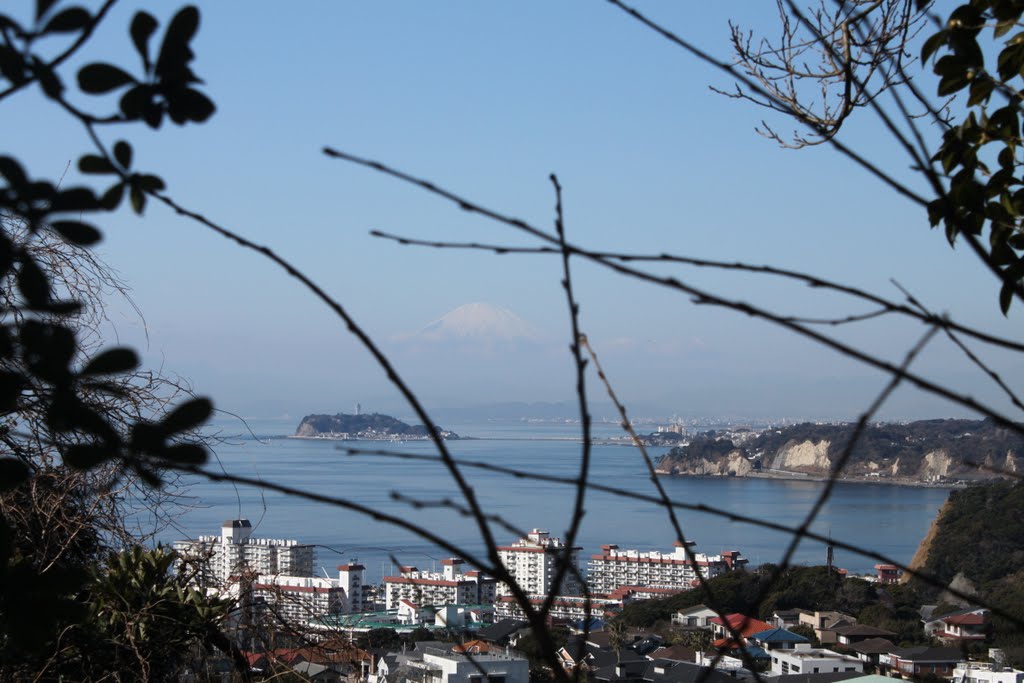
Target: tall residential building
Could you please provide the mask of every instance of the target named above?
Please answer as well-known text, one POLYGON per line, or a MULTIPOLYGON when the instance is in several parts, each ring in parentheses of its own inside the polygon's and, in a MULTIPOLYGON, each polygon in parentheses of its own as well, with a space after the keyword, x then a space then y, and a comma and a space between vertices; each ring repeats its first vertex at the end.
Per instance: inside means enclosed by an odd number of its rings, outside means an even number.
MULTIPOLYGON (((534 528, 527 536, 508 546, 501 546, 497 548, 501 561, 523 590, 529 595, 545 595, 553 590, 560 595, 578 595, 582 592, 580 583, 577 577, 579 570, 578 559, 579 547, 568 548, 560 539, 550 537, 548 532, 534 528), (560 560, 568 559, 570 570, 566 572, 561 585, 555 588, 553 584, 560 560)), ((512 593, 503 581, 497 585, 497 595, 499 599, 512 593)))
POLYGON ((677 542, 672 553, 654 551, 622 550, 616 545, 610 544, 601 546, 602 552, 591 557, 587 583, 594 594, 608 594, 624 587, 648 587, 662 589, 687 590, 697 585, 697 573, 707 579, 741 568, 749 562, 736 551, 727 551, 717 555, 695 554, 692 561, 687 555, 686 548, 677 542))
POLYGON ((237 576, 244 572, 260 574, 295 576, 310 576, 314 574, 315 548, 295 540, 267 539, 255 539, 251 537, 252 526, 248 519, 226 520, 222 525, 220 536, 201 536, 197 539, 177 541, 172 546, 185 563, 192 562, 197 568, 196 583, 205 587, 221 587, 232 576, 237 576))
POLYGON ((398 609, 400 601, 406 600, 418 606, 432 605, 437 606, 452 604, 494 604, 496 596, 495 580, 476 571, 461 573, 458 570, 465 562, 458 558, 450 558, 442 561, 443 573, 419 571, 416 567, 404 566, 400 568, 399 576, 384 577, 387 609, 398 609))

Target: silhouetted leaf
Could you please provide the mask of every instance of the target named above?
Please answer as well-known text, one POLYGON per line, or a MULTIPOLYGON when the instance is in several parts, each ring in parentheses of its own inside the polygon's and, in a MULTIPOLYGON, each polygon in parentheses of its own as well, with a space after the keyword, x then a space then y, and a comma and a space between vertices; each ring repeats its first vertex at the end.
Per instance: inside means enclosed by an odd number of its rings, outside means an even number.
POLYGON ((1004 282, 1000 292, 999 298, 1000 308, 1004 316, 1008 315, 1009 310, 1014 297, 1015 289, 1012 282, 1004 282))
POLYGON ((0 173, 13 187, 18 188, 27 184, 27 177, 21 165, 13 158, 6 156, 0 156, 0 173))
POLYGON ((145 195, 140 189, 135 186, 131 186, 129 195, 133 210, 140 215, 143 213, 146 199, 145 195))
POLYGON ((26 383, 25 379, 21 374, 10 371, 0 371, 0 409, 6 412, 16 409, 18 400, 26 383))
POLYGON ((201 92, 187 87, 169 103, 169 114, 174 122, 180 124, 189 120, 197 122, 204 122, 215 112, 215 104, 201 92))
POLYGON ((136 185, 141 189, 147 192, 154 192, 163 190, 166 187, 164 182, 160 177, 150 174, 141 174, 133 177, 133 179, 136 185))
POLYGON ((128 143, 122 140, 114 144, 113 153, 116 160, 122 167, 122 168, 127 170, 131 167, 132 157, 132 148, 128 143))
POLYGON ((78 167, 81 172, 87 174, 109 174, 116 173, 116 170, 107 158, 99 155, 87 154, 79 158, 78 167))
POLYGON ((94 227, 85 223, 74 221, 54 221, 49 224, 51 229, 57 232, 69 242, 79 245, 88 246, 99 242, 101 238, 101 233, 94 227))
POLYGON ((122 181, 110 187, 100 198, 100 205, 107 210, 113 210, 117 208, 123 197, 125 185, 122 181))
POLYGON ((169 461, 187 465, 200 465, 206 462, 208 455, 206 449, 197 444, 189 443, 184 444, 176 444, 169 447, 164 451, 163 457, 169 461))
POLYGON ((71 32, 78 31, 85 28, 91 21, 92 17, 88 11, 80 7, 73 7, 63 10, 50 19, 42 29, 42 33, 63 32, 71 32))
POLYGON ((30 256, 25 255, 21 259, 21 267, 18 272, 17 282, 19 290, 30 305, 36 306, 46 304, 50 298, 50 283, 44 272, 30 256))
POLYGON ((135 369, 139 364, 139 358, 135 351, 129 348, 114 348, 105 351, 92 358, 79 373, 81 377, 109 374, 124 373, 135 369))
POLYGON ((26 62, 22 55, 11 47, 4 45, 0 45, 0 74, 16 85, 23 83, 27 80, 26 69, 26 62))
POLYGON ((150 69, 151 65, 149 53, 149 40, 156 29, 158 24, 155 18, 145 11, 138 11, 134 16, 130 28, 131 37, 147 71, 150 69))
POLYGON ((166 446, 165 440, 166 436, 165 430, 150 422, 146 421, 139 421, 132 426, 131 437, 131 447, 138 452, 143 453, 156 453, 162 451, 166 446))
POLYGON ((134 77, 118 67, 105 63, 93 63, 82 68, 78 73, 78 79, 79 85, 84 92, 92 94, 104 94, 125 85, 136 82, 134 77))
POLYGON ((199 10, 194 6, 186 6, 177 12, 170 22, 166 31, 159 55, 156 61, 155 72, 160 78, 175 81, 185 81, 186 64, 193 56, 188 46, 198 27, 199 19, 199 10))
POLYGON ((97 209, 99 205, 98 200, 95 194, 91 189, 83 187, 77 187, 57 192, 52 199, 50 208, 51 212, 72 212, 89 211, 97 209))
POLYGON ((77 469, 85 470, 90 469, 112 458, 115 454, 107 445, 101 444, 83 444, 72 446, 68 448, 64 455, 64 460, 66 464, 77 469))
POLYGON ((0 278, 5 277, 8 273, 13 265, 14 261, 14 257, 13 246, 9 238, 5 234, 0 234, 0 278))
POLYGON ((181 404, 162 419, 161 426, 167 433, 180 433, 199 426, 209 419, 213 411, 213 405, 211 401, 203 396, 181 404))
POLYGON ((30 63, 30 68, 39 85, 46 95, 53 98, 57 98, 61 96, 64 90, 64 85, 53 69, 47 64, 37 59, 32 59, 30 63))
POLYGON ((30 471, 27 465, 21 459, 9 458, 0 458, 0 491, 10 490, 28 479, 30 471))
POLYGON ((127 118, 133 120, 138 119, 142 117, 151 98, 152 89, 148 86, 144 85, 138 85, 126 91, 122 97, 119 104, 122 114, 127 118))

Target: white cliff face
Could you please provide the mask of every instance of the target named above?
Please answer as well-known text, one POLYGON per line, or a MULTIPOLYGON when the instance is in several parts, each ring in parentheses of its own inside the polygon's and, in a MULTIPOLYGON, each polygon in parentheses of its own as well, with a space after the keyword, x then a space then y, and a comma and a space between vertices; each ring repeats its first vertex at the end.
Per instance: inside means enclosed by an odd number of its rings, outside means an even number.
POLYGON ((828 452, 831 441, 823 440, 817 443, 809 441, 788 444, 779 450, 773 459, 771 465, 771 469, 801 471, 828 472, 832 465, 828 452))
POLYGON ((946 451, 941 450, 931 451, 924 456, 919 475, 926 478, 943 477, 948 476, 953 465, 952 459, 946 451))
POLYGON ((683 474, 701 476, 747 476, 753 469, 752 465, 740 450, 734 450, 725 457, 716 459, 701 458, 683 463, 676 462, 666 467, 659 467, 657 471, 663 474, 683 474))

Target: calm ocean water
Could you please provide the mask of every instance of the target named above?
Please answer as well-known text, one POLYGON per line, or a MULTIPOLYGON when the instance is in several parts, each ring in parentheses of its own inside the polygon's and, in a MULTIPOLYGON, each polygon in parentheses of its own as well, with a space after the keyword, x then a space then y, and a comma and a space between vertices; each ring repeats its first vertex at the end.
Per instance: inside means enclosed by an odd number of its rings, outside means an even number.
MULTIPOLYGON (((435 507, 416 509, 391 497, 393 492, 429 503, 458 495, 452 480, 440 463, 345 455, 337 442, 286 439, 296 426, 290 422, 249 423, 259 438, 238 438, 216 450, 226 471, 348 500, 412 520, 477 553, 483 549, 474 523, 450 509, 435 507)), ((218 532, 221 520, 243 516, 253 521, 256 536, 296 539, 320 545, 318 561, 332 573, 338 563, 357 557, 373 580, 392 572, 393 560, 427 569, 437 567, 450 554, 404 531, 344 509, 248 487, 199 481, 189 484, 189 508, 161 538, 165 541, 218 532)), ((813 528, 817 532, 871 549, 907 563, 949 491, 941 489, 840 483, 813 528)), ((562 439, 579 435, 577 426, 508 422, 444 426, 477 439, 449 442, 456 458, 491 463, 557 476, 576 476, 581 445, 562 439)), ((821 483, 731 478, 661 478, 672 501, 701 504, 747 516, 793 526, 801 522, 821 490, 821 483)), ((573 502, 572 489, 562 484, 531 481, 487 471, 466 469, 465 474, 485 509, 521 529, 542 528, 560 536, 567 527, 573 502)), ((599 492, 589 493, 580 540, 586 558, 606 542, 643 550, 670 550, 675 535, 664 511, 650 504, 599 492)), ((685 535, 697 543, 698 553, 738 549, 755 564, 779 561, 788 540, 786 535, 702 513, 678 511, 685 535)), ((655 493, 638 450, 626 446, 600 445, 593 447, 592 481, 651 495, 655 493)), ((409 453, 433 454, 429 443, 347 442, 355 447, 391 449, 409 453)), ((875 560, 837 549, 835 564, 857 573, 870 571, 875 560)), ((826 548, 819 543, 804 540, 795 558, 800 564, 824 563, 826 548)), ((503 544, 515 540, 513 533, 495 526, 495 539, 503 544)), ((596 437, 619 436, 613 425, 598 425, 596 437)), ((656 459, 665 449, 650 449, 656 459)), ((237 434, 237 423, 226 430, 237 434)))

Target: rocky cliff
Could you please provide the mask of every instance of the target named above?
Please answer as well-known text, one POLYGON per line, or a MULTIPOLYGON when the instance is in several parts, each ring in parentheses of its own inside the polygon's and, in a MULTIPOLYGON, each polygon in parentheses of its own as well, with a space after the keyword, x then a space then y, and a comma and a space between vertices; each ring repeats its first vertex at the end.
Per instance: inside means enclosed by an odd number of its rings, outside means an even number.
MULTIPOLYGON (((929 420, 904 424, 876 424, 865 429, 843 468, 843 478, 911 483, 932 483, 999 478, 1019 473, 1024 465, 1024 438, 989 421, 949 420, 929 420)), ((843 455, 854 429, 852 424, 804 424, 763 432, 752 438, 746 433, 741 440, 728 432, 709 432, 671 450, 659 461, 658 470, 661 474, 745 476, 749 474, 827 477, 843 455)))

